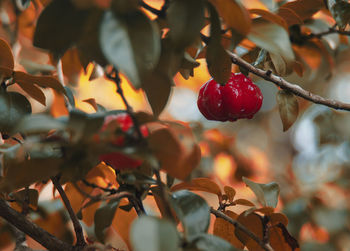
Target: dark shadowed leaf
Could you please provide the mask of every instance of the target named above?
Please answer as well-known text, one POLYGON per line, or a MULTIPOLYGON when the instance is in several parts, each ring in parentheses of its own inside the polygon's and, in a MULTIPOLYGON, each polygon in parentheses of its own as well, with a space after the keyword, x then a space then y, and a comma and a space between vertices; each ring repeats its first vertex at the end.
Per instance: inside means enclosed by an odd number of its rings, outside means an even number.
POLYGON ((75 48, 76 49, 71 49, 67 51, 66 52, 61 59, 62 61, 62 66, 63 72, 65 77, 67 77, 68 83, 70 85, 76 86, 78 83, 81 71, 83 70, 82 65, 80 61, 77 49, 75 48))
POLYGON ((298 102, 296 98, 293 94, 288 91, 284 90, 280 90, 277 94, 276 98, 278 106, 279 106, 279 112, 283 125, 283 131, 287 131, 293 124, 296 120, 298 116, 299 110, 298 102))
POLYGON ((327 0, 329 9, 337 24, 343 30, 350 21, 350 3, 349 3, 346 1, 340 0, 342 1, 328 1, 327 0))
MULTIPOLYGON (((220 237, 229 242, 235 247, 242 249, 244 246, 237 238, 235 235, 235 229, 234 225, 227 221, 221 218, 216 218, 214 223, 214 227, 213 234, 220 237)), ((227 211, 223 212, 228 216, 234 219, 235 219, 239 216, 237 214, 231 211, 227 210, 227 211)))
POLYGON ((34 39, 33 44, 39 48, 46 49, 52 52, 56 55, 62 55, 69 48, 74 45, 81 35, 82 27, 89 13, 88 11, 78 9, 68 0, 53 0, 43 11, 39 17, 34 35, 34 39))
POLYGON ((180 240, 176 227, 173 223, 165 219, 160 219, 155 217, 149 216, 142 216, 133 222, 130 235, 133 247, 135 251, 161 251, 165 250, 170 251, 175 251, 179 250, 180 240))
POLYGON ((218 11, 220 15, 224 20, 227 25, 235 30, 244 36, 248 34, 250 30, 251 26, 251 20, 248 11, 241 5, 239 1, 231 0, 210 0, 211 3, 215 6, 218 11))
POLYGON ((21 119, 24 116, 31 113, 32 109, 30 104, 26 97, 18 93, 12 92, 5 92, 1 87, 0 92, 0 132, 10 133, 21 119))
POLYGON ((111 9, 112 9, 114 13, 121 14, 128 14, 137 10, 139 6, 139 1, 137 0, 113 0, 111 4, 111 9))
POLYGON ((224 251, 240 251, 234 247, 228 242, 223 239, 218 237, 214 235, 202 233, 202 234, 197 235, 196 239, 192 241, 194 246, 195 246, 196 250, 207 251, 217 250, 224 251))
POLYGON ((171 91, 171 86, 173 85, 173 81, 171 77, 167 74, 158 71, 154 71, 144 78, 142 86, 146 94, 147 99, 152 109, 154 116, 158 117, 165 107, 168 101, 171 91))
POLYGON ((259 47, 264 49, 270 52, 280 55, 288 62, 294 60, 294 55, 289 38, 288 32, 281 26, 264 20, 260 18, 254 20, 251 32, 248 34, 248 38, 253 42, 259 47))
POLYGON ((51 177, 56 175, 59 171, 60 166, 64 163, 61 155, 61 151, 53 149, 52 145, 43 145, 36 147, 30 143, 29 147, 18 144, 6 150, 1 150, 4 158, 5 178, 0 180, 0 191, 9 192, 13 191, 16 189, 31 185, 32 183, 49 179, 51 177), (28 155, 32 157, 28 160, 28 155))
POLYGON ((8 68, 9 69, 13 70, 14 66, 14 60, 11 49, 7 42, 5 40, 1 39, 0 40, 0 67, 8 68))
POLYGON ((27 189, 29 190, 23 189, 11 195, 13 197, 14 197, 17 203, 22 206, 24 205, 24 203, 28 202, 28 204, 32 209, 36 210, 38 205, 38 200, 39 194, 37 190, 33 189, 27 189))
POLYGON ((190 45, 199 37, 199 33, 203 26, 204 22, 204 1, 200 0, 177 0, 171 1, 167 13, 167 20, 169 25, 170 31, 170 36, 171 40, 175 47, 181 50, 190 45))
POLYGON ((172 198, 170 202, 172 207, 175 211, 177 216, 180 220, 184 228, 187 239, 190 240, 196 237, 198 234, 207 232, 209 225, 210 218, 209 207, 205 200, 201 197, 193 193, 186 190, 182 190, 173 193, 172 198))
POLYGON ((110 11, 108 11, 104 14, 100 29, 100 39, 101 47, 105 57, 119 70, 125 74, 137 89, 141 87, 141 81, 143 77, 154 69, 158 62, 160 54, 160 39, 157 27, 153 23, 143 12, 138 11, 128 15, 115 15, 110 11))
POLYGON ((103 242, 104 240, 104 230, 109 227, 112 223, 115 213, 118 207, 120 202, 120 198, 116 198, 118 199, 111 199, 107 204, 103 205, 98 209, 96 210, 94 220, 95 227, 94 228, 96 237, 97 237, 99 241, 103 242))
POLYGON ((210 19, 211 23, 210 30, 210 39, 207 45, 206 59, 209 72, 216 82, 221 83, 226 83, 231 75, 231 63, 232 65, 231 59, 224 48, 221 44, 221 27, 219 17, 215 9, 210 4, 209 6, 210 14, 210 19))
POLYGON ((260 203, 265 207, 271 207, 275 208, 277 206, 279 193, 280 191, 279 185, 275 182, 267 183, 269 184, 264 184, 256 183, 244 177, 242 178, 245 184, 253 191, 257 198, 260 203))
POLYGON ((29 6, 31 2, 31 0, 15 0, 16 7, 21 11, 22 11, 26 10, 29 6))

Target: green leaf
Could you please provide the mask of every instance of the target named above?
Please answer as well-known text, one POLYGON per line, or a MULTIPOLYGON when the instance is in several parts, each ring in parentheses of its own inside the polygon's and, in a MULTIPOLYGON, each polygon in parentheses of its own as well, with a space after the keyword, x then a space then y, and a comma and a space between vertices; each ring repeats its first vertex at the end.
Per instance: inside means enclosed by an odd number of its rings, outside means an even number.
POLYGON ((244 177, 243 178, 243 182, 253 191, 257 198, 260 203, 265 207, 271 207, 275 208, 277 206, 279 193, 280 191, 279 185, 275 182, 267 183, 269 184, 264 184, 256 183, 244 177))
POLYGON ((180 240, 176 227, 173 223, 165 219, 160 219, 155 217, 147 216, 141 216, 132 224, 131 233, 131 239, 133 247, 135 251, 161 251, 165 250, 170 251, 175 251, 179 250, 180 240))
POLYGON ((278 106, 279 106, 279 112, 283 125, 283 131, 287 131, 293 124, 296 120, 298 116, 299 111, 298 102, 296 98, 291 92, 284 90, 280 90, 277 94, 276 98, 278 106))
POLYGON ((15 133, 14 128, 21 119, 24 116, 31 113, 32 109, 30 104, 26 97, 18 93, 14 92, 7 92, 1 88, 0 93, 0 132, 5 133, 11 133, 9 132, 15 133))
POLYGON ((34 46, 51 51, 56 55, 62 55, 68 49, 75 44, 75 43, 80 37, 84 23, 89 13, 89 11, 77 9, 69 0, 54 0, 44 9, 38 19, 33 42, 34 46))
POLYGON ((155 117, 159 116, 165 107, 169 98, 171 91, 171 87, 174 86, 173 77, 179 69, 181 61, 181 53, 177 53, 175 52, 170 40, 166 38, 161 40, 161 52, 160 56, 159 61, 156 67, 151 73, 144 77, 142 83, 142 87, 146 94, 149 103, 155 116, 155 117))
POLYGON ((186 190, 183 190, 172 193, 171 207, 175 210, 177 216, 182 223, 186 235, 188 240, 195 238, 195 236, 201 233, 205 233, 208 229, 210 220, 210 212, 209 207, 205 200, 200 196, 186 190))
POLYGON ((106 205, 102 206, 96 210, 94 218, 95 228, 94 227, 95 234, 99 241, 103 242, 104 240, 104 230, 109 227, 112 223, 115 213, 118 207, 120 202, 120 198, 115 198, 117 199, 111 199, 106 205))
POLYGON ((167 19, 169 26, 170 30, 169 32, 171 40, 173 44, 176 48, 181 50, 190 45, 198 38, 204 23, 204 1, 200 0, 175 0, 171 1, 169 7, 167 11, 167 19))
POLYGON ((254 20, 251 32, 248 34, 248 38, 258 46, 272 53, 277 54, 281 56, 288 62, 295 60, 294 59, 294 55, 288 33, 283 27, 271 22, 266 21, 260 18, 254 20))
POLYGON ((72 91, 69 87, 65 86, 64 88, 66 93, 66 96, 68 99, 69 104, 74 108, 75 106, 75 100, 74 95, 72 91))
POLYGON ((47 133, 52 130, 61 130, 65 128, 65 124, 60 121, 55 119, 50 116, 43 114, 34 114, 32 115, 28 115, 21 119, 19 123, 17 125, 15 129, 15 131, 23 133, 27 135, 30 134, 47 133))
POLYGON ((143 76, 150 73, 156 66, 158 62, 160 54, 160 38, 158 30, 156 26, 143 12, 139 11, 134 12, 128 15, 115 15, 110 11, 106 11, 103 17, 100 29, 100 41, 102 50, 105 56, 111 64, 112 64, 129 78, 135 88, 140 88, 143 76))
POLYGON ((237 249, 230 244, 230 243, 223 239, 214 235, 202 233, 202 234, 197 235, 195 239, 192 242, 193 244, 198 250, 205 251, 219 250, 222 251, 239 251, 239 249, 237 249))
POLYGON ((180 69, 180 73, 183 77, 183 78, 187 80, 191 75, 192 77, 194 76, 193 69, 199 66, 201 64, 198 62, 193 58, 186 52, 185 51, 184 56, 181 62, 180 69))
POLYGON ((210 13, 210 19, 211 23, 210 30, 210 39, 207 45, 206 59, 207 63, 208 70, 210 74, 216 82, 221 83, 226 83, 229 79, 231 75, 231 63, 232 65, 231 59, 224 48, 221 44, 221 27, 219 17, 216 11, 213 6, 209 4, 208 6, 210 13))

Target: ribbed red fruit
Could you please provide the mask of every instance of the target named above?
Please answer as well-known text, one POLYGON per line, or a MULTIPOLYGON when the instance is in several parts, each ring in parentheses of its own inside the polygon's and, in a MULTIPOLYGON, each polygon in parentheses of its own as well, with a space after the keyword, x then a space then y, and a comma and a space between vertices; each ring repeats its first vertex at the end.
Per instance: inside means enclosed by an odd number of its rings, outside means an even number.
MULTIPOLYGON (((132 169, 139 167, 142 163, 141 160, 134 159, 119 152, 113 152, 111 153, 103 154, 99 156, 99 161, 103 161, 112 167, 117 170, 132 169)), ((104 123, 101 129, 101 132, 108 130, 109 123, 115 123, 119 124, 121 131, 126 132, 133 128, 133 122, 131 117, 127 113, 120 114, 107 116, 105 117, 104 123)), ((125 136, 120 136, 113 140, 112 144, 119 146, 123 146, 125 143, 125 136)), ((146 126, 141 126, 140 129, 143 136, 146 137, 148 136, 148 131, 146 126)))
POLYGON ((227 121, 234 121, 245 118, 251 119, 255 113, 259 111, 262 105, 263 97, 259 87, 254 84, 250 79, 241 73, 232 73, 229 81, 225 84, 219 84, 213 79, 210 80, 201 87, 197 103, 198 107, 201 112, 208 120, 227 121))

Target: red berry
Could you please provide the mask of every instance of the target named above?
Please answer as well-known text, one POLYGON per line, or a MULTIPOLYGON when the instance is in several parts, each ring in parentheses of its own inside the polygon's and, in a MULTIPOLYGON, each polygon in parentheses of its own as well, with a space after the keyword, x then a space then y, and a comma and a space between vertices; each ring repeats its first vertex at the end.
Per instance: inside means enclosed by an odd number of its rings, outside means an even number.
POLYGON ((222 85, 211 79, 201 87, 197 103, 198 107, 201 112, 208 120, 227 121, 235 121, 238 119, 246 118, 251 119, 255 113, 259 111, 262 105, 263 97, 259 87, 254 84, 250 79, 241 73, 232 73, 230 79, 226 84, 222 85))
MULTIPOLYGON (((142 160, 134 159, 119 152, 113 152, 111 153, 103 154, 99 156, 99 161, 103 161, 111 166, 115 169, 118 170, 131 169, 136 168, 142 164, 142 160)), ((124 114, 110 115, 105 117, 104 123, 100 131, 103 132, 107 130, 113 123, 117 124, 124 133, 133 128, 133 123, 132 119, 128 113, 122 113, 124 114)), ((117 146, 123 146, 125 143, 125 136, 120 136, 113 140, 112 143, 117 146)), ((144 137, 148 136, 148 128, 144 125, 140 127, 141 132, 144 137)))

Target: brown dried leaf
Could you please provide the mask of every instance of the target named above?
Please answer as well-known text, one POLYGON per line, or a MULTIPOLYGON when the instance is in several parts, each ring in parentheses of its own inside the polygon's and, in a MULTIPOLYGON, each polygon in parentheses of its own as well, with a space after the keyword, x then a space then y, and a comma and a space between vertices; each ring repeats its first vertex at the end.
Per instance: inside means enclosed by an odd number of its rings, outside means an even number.
MULTIPOLYGON (((253 213, 249 214, 250 215, 245 216, 245 211, 238 216, 237 221, 239 222, 258 237, 258 238, 262 239, 263 237, 263 228, 262 217, 257 214, 253 213)), ((238 239, 250 250, 258 251, 263 250, 258 243, 257 243, 250 237, 245 233, 238 228, 235 229, 235 234, 238 239)))
POLYGON ((224 191, 227 196, 227 197, 230 203, 231 202, 232 202, 236 194, 236 193, 235 189, 229 186, 224 186, 224 191))
POLYGON ((270 12, 266 10, 260 9, 249 9, 249 12, 252 14, 260 15, 263 18, 270 21, 275 23, 281 26, 287 30, 288 32, 288 26, 285 20, 280 16, 274 13, 270 12))
POLYGON ((243 199, 238 199, 232 202, 236 203, 234 204, 248 206, 253 206, 251 207, 255 206, 254 203, 250 202, 249 200, 243 199))
POLYGON ((0 67, 8 68, 9 69, 13 70, 14 66, 14 60, 11 49, 7 42, 5 40, 1 39, 0 40, 0 67))
POLYGON ((207 178, 194 178, 196 179, 192 179, 190 183, 184 182, 177 184, 171 188, 171 191, 175 191, 185 189, 197 191, 202 191, 212 193, 218 195, 219 198, 221 198, 222 194, 220 188, 216 183, 211 180, 207 178))
POLYGON ((82 100, 82 101, 87 103, 91 105, 97 113, 98 109, 98 107, 95 99, 93 98, 87 98, 89 99, 82 100))
POLYGON ((21 88, 22 89, 33 98, 43 105, 45 106, 46 104, 46 98, 42 90, 32 83, 27 82, 23 81, 17 83, 21 88))
POLYGON ((232 28, 244 36, 248 34, 250 30, 251 26, 251 20, 249 14, 249 13, 238 1, 232 0, 210 0, 211 3, 215 6, 218 11, 220 15, 224 20, 228 26, 232 28))
MULTIPOLYGON (((214 225, 213 234, 220 237, 229 242, 235 247, 241 249, 243 249, 244 246, 235 235, 235 229, 234 225, 219 217, 215 219, 214 225)), ((235 219, 239 216, 237 214, 231 211, 228 210, 224 212, 225 214, 233 219, 235 219)))
POLYGON ((298 116, 299 110, 298 102, 296 98, 291 92, 285 90, 281 90, 277 93, 276 100, 277 98, 277 103, 279 107, 279 112, 283 125, 283 131, 287 131, 293 124, 296 120, 298 116))

